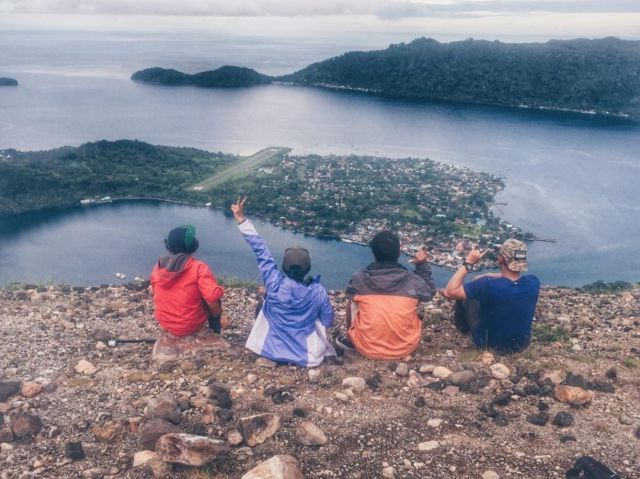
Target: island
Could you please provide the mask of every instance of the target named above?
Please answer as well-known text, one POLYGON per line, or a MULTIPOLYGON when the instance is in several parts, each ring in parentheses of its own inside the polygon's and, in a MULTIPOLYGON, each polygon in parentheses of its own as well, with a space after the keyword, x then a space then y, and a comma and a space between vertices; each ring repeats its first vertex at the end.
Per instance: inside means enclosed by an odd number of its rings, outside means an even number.
MULTIPOLYGON (((321 238, 337 239, 351 243, 366 244, 374 232, 385 228, 399 232, 405 253, 411 253, 425 245, 432 254, 434 263, 451 268, 457 267, 463 259, 463 252, 473 241, 484 247, 494 247, 509 237, 534 240, 533 235, 501 220, 492 213, 494 195, 504 187, 503 180, 488 174, 420 158, 396 159, 348 155, 340 156, 292 155, 289 148, 270 147, 248 157, 243 157, 188 148, 157 146, 138 141, 121 140, 113 142, 103 141, 39 152, 0 151, 0 216, 46 208, 96 204, 127 199, 154 199, 221 208, 227 212, 229 204, 242 194, 250 197, 249 210, 251 214, 287 229, 321 238)), ((496 256, 489 255, 485 266, 491 265, 496 256)))
POLYGON ((0 77, 0 86, 18 86, 18 82, 16 79, 5 77, 0 77))
POLYGON ((266 75, 261 74, 252 69, 243 67, 231 66, 224 66, 212 71, 206 71, 194 74, 188 74, 172 69, 168 69, 155 67, 135 72, 130 79, 143 83, 148 83, 172 86, 183 86, 188 85, 206 88, 227 88, 257 86, 271 83, 272 78, 266 75))
POLYGON ((509 43, 469 39, 464 41, 442 43, 430 38, 419 38, 409 43, 393 44, 383 50, 350 52, 308 66, 294 73, 273 77, 245 68, 231 67, 190 75, 174 70, 153 68, 135 73, 132 78, 137 81, 167 85, 191 85, 204 87, 249 86, 272 83, 351 91, 360 93, 421 100, 586 113, 640 120, 640 42, 609 37, 600 39, 551 40, 545 43, 509 43))

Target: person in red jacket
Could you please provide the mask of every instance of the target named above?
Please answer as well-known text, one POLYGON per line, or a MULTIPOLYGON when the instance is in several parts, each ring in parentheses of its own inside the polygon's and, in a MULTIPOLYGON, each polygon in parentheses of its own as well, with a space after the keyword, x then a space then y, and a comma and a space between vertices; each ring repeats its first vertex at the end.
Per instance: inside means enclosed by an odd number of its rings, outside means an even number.
POLYGON ((152 272, 150 280, 153 293, 156 320, 164 330, 176 336, 182 337, 197 333, 209 320, 209 327, 219 334, 221 329, 221 300, 225 291, 217 282, 215 277, 206 263, 196 259, 192 256, 199 246, 195 233, 195 227, 190 224, 172 229, 165 241, 168 253, 160 257, 152 272))

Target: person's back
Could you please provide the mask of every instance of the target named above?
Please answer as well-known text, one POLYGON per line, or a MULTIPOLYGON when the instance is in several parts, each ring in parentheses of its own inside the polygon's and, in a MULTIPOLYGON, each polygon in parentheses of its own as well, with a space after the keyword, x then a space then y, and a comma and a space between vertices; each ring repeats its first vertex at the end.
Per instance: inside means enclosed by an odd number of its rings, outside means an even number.
POLYGON ((468 297, 477 300, 480 304, 480 321, 472 332, 474 344, 478 347, 487 347, 507 351, 518 351, 527 347, 530 343, 532 324, 540 289, 540 282, 535 275, 525 275, 514 281, 504 277, 497 278, 485 277, 467 284, 465 288, 468 297))
POLYGON ((430 267, 426 261, 426 253, 419 252, 415 260, 415 272, 411 272, 397 262, 400 252, 399 240, 392 232, 384 231, 375 236, 370 245, 377 261, 354 274, 347 288, 347 293, 350 298, 349 309, 347 313, 348 323, 347 338, 338 338, 338 345, 345 349, 354 349, 364 356, 373 359, 400 359, 412 353, 418 345, 421 335, 421 322, 417 314, 417 307, 420 301, 429 301, 435 293, 435 287, 432 280, 430 267))
POLYGON ((313 367, 319 365, 327 356, 335 356, 335 351, 326 338, 326 329, 332 325, 334 312, 327 292, 320 282, 320 278, 304 279, 311 266, 309 252, 302 248, 289 248, 285 253, 283 268, 286 274, 280 271, 267 246, 252 224, 244 215, 244 200, 239 200, 232 208, 244 238, 255 254, 266 291, 262 305, 246 343, 248 349, 268 359, 281 363, 287 363, 305 367, 313 367))
POLYGON ((213 308, 219 307, 219 302, 224 293, 224 289, 218 284, 209 267, 203 262, 190 256, 197 248, 197 240, 195 240, 195 229, 190 226, 175 228, 169 235, 166 242, 168 253, 160 257, 151 274, 150 280, 153 293, 156 319, 163 329, 176 336, 185 336, 193 334, 203 327, 211 315, 213 308), (185 244, 184 236, 189 244, 185 244))
POLYGON ((479 252, 475 247, 469 254, 464 264, 450 280, 445 289, 445 296, 456 300, 454 315, 454 323, 458 329, 465 334, 470 332, 475 346, 483 348, 492 348, 505 352, 517 352, 529 346, 532 334, 532 325, 540 290, 540 282, 535 275, 521 275, 527 268, 527 249, 525 244, 515 239, 508 239, 500 248, 498 259, 499 273, 490 273, 475 277, 471 282, 463 283, 465 277, 475 264, 482 259, 486 252, 479 252))

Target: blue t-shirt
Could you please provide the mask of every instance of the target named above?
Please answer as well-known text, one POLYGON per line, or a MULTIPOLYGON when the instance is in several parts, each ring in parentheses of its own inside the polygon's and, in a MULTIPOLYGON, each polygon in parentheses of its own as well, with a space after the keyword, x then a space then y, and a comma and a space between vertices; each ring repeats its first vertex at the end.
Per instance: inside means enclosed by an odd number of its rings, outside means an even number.
POLYGON ((476 329, 472 332, 475 345, 479 347, 487 347, 514 352, 524 349, 529 345, 531 337, 531 327, 539 295, 540 285, 539 279, 533 275, 526 275, 515 281, 505 278, 494 278, 486 277, 464 284, 464 289, 467 299, 476 300, 480 302, 480 322, 476 329))

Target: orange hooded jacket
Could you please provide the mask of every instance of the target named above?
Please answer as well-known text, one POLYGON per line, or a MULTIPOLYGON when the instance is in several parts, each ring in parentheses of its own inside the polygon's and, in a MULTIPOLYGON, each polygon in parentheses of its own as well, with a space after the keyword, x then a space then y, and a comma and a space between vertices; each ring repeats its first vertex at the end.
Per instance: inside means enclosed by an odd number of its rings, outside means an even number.
POLYGON ((153 292, 156 319, 163 329, 177 336, 185 336, 195 333, 204 325, 209 316, 209 305, 214 304, 224 296, 224 290, 217 282, 215 277, 206 263, 196 259, 184 253, 174 255, 170 254, 161 256, 152 272, 150 280, 153 292))

